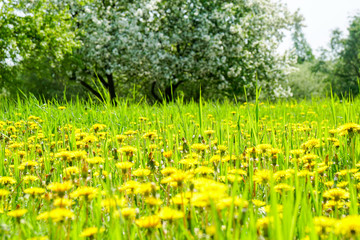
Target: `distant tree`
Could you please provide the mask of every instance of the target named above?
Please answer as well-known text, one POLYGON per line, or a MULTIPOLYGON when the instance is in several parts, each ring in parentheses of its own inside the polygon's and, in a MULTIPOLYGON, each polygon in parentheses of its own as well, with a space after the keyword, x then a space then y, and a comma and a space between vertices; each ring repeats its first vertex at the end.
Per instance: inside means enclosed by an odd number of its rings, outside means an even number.
POLYGON ((329 87, 326 79, 328 75, 322 72, 313 72, 312 69, 314 62, 304 62, 295 66, 297 69, 288 75, 289 81, 289 85, 291 89, 293 96, 291 97, 298 99, 302 99, 306 98, 309 99, 312 97, 319 97, 324 96, 329 87))
POLYGON ((245 85, 251 94, 257 82, 270 94, 277 90, 279 94, 286 93, 280 86, 284 76, 284 70, 288 64, 287 59, 277 55, 276 49, 283 36, 282 30, 291 27, 291 16, 284 7, 267 0, 258 0, 250 2, 243 0, 217 1, 188 0, 128 1, 105 1, 95 0, 84 5, 70 8, 79 28, 79 39, 83 46, 75 51, 75 57, 79 62, 73 72, 75 79, 96 94, 96 90, 90 81, 95 71, 105 88, 109 89, 111 99, 115 96, 110 90, 114 88, 119 75, 123 76, 121 81, 128 89, 133 84, 141 85, 147 95, 159 101, 163 98, 171 101, 180 87, 187 94, 201 87, 203 92, 209 96, 227 96, 242 95, 245 85))
POLYGON ((357 95, 359 92, 358 80, 360 79, 360 15, 353 17, 351 21, 350 25, 348 29, 348 36, 344 38, 339 30, 334 30, 331 40, 332 57, 334 62, 331 80, 335 92, 342 95, 347 95, 350 91, 353 95, 357 95))
POLYGON ((54 78, 55 74, 61 72, 60 68, 65 55, 71 54, 74 47, 79 46, 75 39, 75 33, 72 29, 72 22, 69 14, 66 9, 60 9, 50 1, 44 0, 6 0, 2 2, 0 9, 0 85, 8 89, 14 89, 21 87, 25 84, 25 79, 31 79, 32 83, 33 89, 39 92, 45 93, 45 85, 49 88, 54 85, 59 86, 58 78, 54 78))
POLYGON ((332 58, 335 58, 339 56, 344 49, 343 50, 344 44, 344 39, 343 34, 341 30, 337 28, 332 31, 330 41, 330 46, 331 52, 329 53, 333 54, 328 57, 332 58))
POLYGON ((292 35, 293 44, 294 44, 295 53, 297 57, 297 63, 301 64, 307 61, 311 61, 314 60, 314 56, 311 48, 308 42, 307 41, 305 36, 303 32, 303 28, 305 27, 304 23, 304 17, 300 14, 299 10, 297 10, 294 15, 294 23, 292 35))
POLYGON ((330 50, 322 49, 322 52, 312 67, 312 72, 326 74, 326 81, 332 85, 333 92, 341 96, 348 96, 350 92, 353 96, 358 94, 359 92, 358 80, 360 79, 360 15, 352 17, 348 31, 348 35, 345 37, 339 29, 335 29, 332 33, 329 46, 330 50))
POLYGON ((5 70, 10 68, 6 63, 9 59, 17 66, 17 79, 40 79, 44 82, 72 82, 79 83, 102 100, 101 90, 105 89, 113 102, 120 86, 127 91, 135 87, 142 90, 143 94, 156 100, 172 100, 179 89, 196 97, 200 87, 205 95, 212 98, 223 97, 243 97, 245 86, 248 94, 253 93, 256 86, 262 87, 264 93, 274 96, 286 96, 290 92, 282 87, 282 83, 285 79, 285 70, 291 61, 285 56, 280 56, 276 50, 283 37, 283 29, 289 29, 292 24, 292 17, 285 7, 269 0, 216 0, 212 1, 194 0, 61 0, 6 0, 2 9, 3 16, 0 20, 3 27, 0 31, 5 37, 0 50, 0 62, 5 70), (94 85, 94 79, 102 84, 102 88, 94 85))

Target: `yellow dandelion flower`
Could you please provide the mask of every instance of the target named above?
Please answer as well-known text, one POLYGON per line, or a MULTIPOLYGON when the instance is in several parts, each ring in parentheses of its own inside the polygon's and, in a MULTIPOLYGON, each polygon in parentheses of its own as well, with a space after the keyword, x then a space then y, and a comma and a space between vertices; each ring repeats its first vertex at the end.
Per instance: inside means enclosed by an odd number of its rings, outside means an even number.
POLYGON ((140 184, 135 190, 134 188, 134 193, 136 194, 140 194, 149 195, 152 191, 157 189, 156 185, 151 183, 142 183, 144 184, 140 184))
POLYGON ((195 150, 200 152, 205 150, 210 146, 200 143, 196 143, 192 145, 191 144, 191 148, 195 150))
POLYGON ((207 226, 205 230, 207 235, 212 236, 216 234, 216 230, 217 232, 216 226, 212 225, 213 226, 207 226))
POLYGON ((345 181, 342 181, 340 182, 336 185, 338 188, 344 188, 349 185, 349 182, 345 181))
POLYGON ((320 217, 314 217, 313 221, 317 232, 319 234, 326 234, 332 232, 335 225, 337 221, 336 219, 331 218, 323 216, 318 216, 320 217))
POLYGON ((221 156, 219 155, 214 155, 210 158, 210 162, 219 162, 221 160, 221 156))
POLYGON ((224 198, 218 200, 220 201, 217 201, 216 208, 219 210, 221 210, 225 208, 231 207, 232 205, 241 207, 242 208, 247 208, 248 206, 248 201, 245 200, 238 197, 234 198, 234 199, 231 197, 228 197, 224 198))
POLYGON ((207 137, 211 137, 215 132, 214 130, 208 129, 210 130, 205 130, 204 133, 204 135, 209 136, 207 137))
POLYGON ((137 150, 137 148, 130 146, 125 146, 121 148, 120 147, 120 151, 124 153, 129 156, 132 156, 137 150))
POLYGON ((176 168, 172 167, 167 167, 163 169, 162 168, 161 172, 163 175, 168 176, 178 171, 176 168))
POLYGON ((193 166, 199 164, 199 161, 195 158, 187 158, 180 160, 179 163, 187 166, 193 166))
POLYGON ((148 197, 145 199, 145 203, 146 203, 153 206, 158 206, 162 204, 163 202, 162 200, 154 197, 148 197))
POLYGON ((252 202, 254 206, 258 207, 262 207, 266 205, 266 203, 262 201, 257 199, 253 199, 252 202))
POLYGON ((179 219, 184 217, 184 213, 181 211, 177 211, 179 210, 172 209, 168 207, 165 207, 161 209, 158 215, 160 219, 165 220, 174 220, 179 219))
POLYGON ((91 165, 100 164, 100 163, 104 163, 106 161, 101 157, 95 157, 91 158, 87 158, 86 161, 87 162, 91 165))
POLYGON ((64 169, 64 174, 67 176, 71 176, 79 174, 80 171, 78 167, 72 166, 73 167, 68 167, 64 169))
POLYGON ((254 182, 256 182, 258 184, 267 184, 270 180, 271 176, 271 172, 268 170, 259 170, 255 172, 254 177, 253 176, 254 182))
POLYGON ((121 143, 128 137, 125 135, 116 135, 116 140, 120 143, 121 143))
POLYGON ((340 209, 344 208, 346 205, 346 203, 345 202, 341 200, 337 201, 333 200, 331 200, 327 201, 324 205, 323 203, 323 209, 327 211, 329 211, 329 210, 337 208, 340 209))
POLYGON ((236 160, 238 158, 234 155, 228 155, 224 156, 221 160, 223 162, 227 162, 236 160))
POLYGON ((26 209, 16 209, 18 210, 14 210, 7 213, 8 216, 16 218, 19 218, 26 214, 29 211, 26 209))
POLYGON ((292 176, 292 173, 286 170, 282 170, 275 172, 273 175, 273 176, 276 181, 280 181, 288 179, 292 176))
POLYGON ((101 202, 101 206, 109 210, 113 208, 120 207, 124 206, 126 203, 126 201, 123 197, 122 199, 117 196, 115 196, 115 197, 103 199, 101 202))
POLYGON ((272 148, 272 145, 270 144, 260 144, 256 146, 256 152, 260 154, 265 154, 268 150, 272 148))
POLYGON ((324 173, 329 167, 327 166, 322 166, 324 167, 320 167, 316 169, 316 172, 320 174, 324 173))
POLYGON ((61 193, 63 193, 69 190, 73 187, 73 184, 69 181, 67 181, 62 183, 56 182, 52 183, 47 186, 48 189, 54 192, 61 193))
POLYGON ((316 174, 312 172, 311 172, 308 170, 302 170, 298 172, 297 175, 299 177, 304 177, 313 176, 316 174))
POLYGON ((64 221, 65 220, 74 218, 75 214, 70 210, 65 208, 56 208, 48 212, 44 212, 38 215, 36 219, 39 220, 46 220, 50 219, 54 222, 64 221))
POLYGON ((193 182, 195 190, 196 189, 200 191, 198 192, 204 193, 208 195, 213 199, 217 198, 218 199, 224 196, 226 193, 228 189, 227 185, 224 184, 210 179, 204 178, 198 178, 191 181, 193 182))
POLYGON ((72 151, 70 152, 71 156, 71 159, 74 160, 79 160, 77 161, 84 160, 86 158, 87 154, 87 152, 85 151, 72 151))
POLYGON ((98 193, 99 191, 98 189, 94 187, 83 186, 81 187, 80 187, 70 194, 70 197, 73 198, 85 197, 87 199, 91 199, 95 197, 98 193))
POLYGON ((307 141, 301 145, 301 148, 305 150, 306 151, 310 151, 314 148, 319 148, 320 146, 320 140, 318 139, 311 139, 307 141))
POLYGON ((123 133, 128 136, 137 134, 137 131, 129 130, 123 133))
POLYGON ((228 147, 225 145, 218 145, 217 147, 220 153, 223 154, 228 150, 228 147))
POLYGON ((117 168, 122 170, 129 169, 135 164, 131 162, 119 162, 114 165, 117 167, 117 168))
POLYGON ((123 184, 119 189, 121 191, 128 191, 132 192, 132 191, 137 188, 142 184, 136 181, 131 181, 133 180, 129 181, 123 184))
POLYGON ((93 130, 97 132, 97 131, 101 131, 107 127, 105 124, 94 124, 92 127, 93 130))
POLYGON ((335 201, 339 201, 343 199, 348 199, 350 197, 349 192, 343 189, 339 188, 335 188, 327 190, 323 193, 323 197, 326 198, 331 199, 335 201))
POLYGON ((247 174, 248 173, 244 170, 240 169, 232 169, 228 171, 229 174, 240 175, 246 176, 247 174))
POLYGON ((170 159, 172 157, 173 153, 171 150, 169 151, 165 151, 163 152, 163 156, 168 159, 170 159))
POLYGON ((192 175, 186 172, 178 171, 174 173, 170 175, 170 176, 172 180, 173 181, 179 183, 177 184, 181 184, 184 181, 189 179, 193 176, 192 175))
POLYGON ((54 204, 55 207, 63 208, 72 206, 73 205, 73 201, 72 199, 62 198, 58 198, 56 199, 55 199, 53 204, 54 204))
POLYGON ((101 233, 105 231, 105 229, 104 228, 90 227, 85 229, 81 232, 80 237, 92 237, 98 234, 99 233, 101 233))
POLYGON ((0 184, 5 185, 12 185, 16 183, 16 181, 13 177, 9 177, 5 176, 6 177, 0 177, 0 184))
POLYGON ((84 143, 89 144, 93 143, 98 141, 98 138, 96 136, 92 135, 87 135, 89 136, 86 136, 83 140, 84 143))
MULTIPOLYGON (((278 212, 281 213, 283 212, 283 205, 279 204, 277 204, 276 207, 278 212)), ((267 205, 265 207, 265 211, 266 213, 270 213, 272 208, 275 206, 267 205)))
POLYGON ((161 227, 161 224, 159 216, 153 215, 152 216, 142 217, 139 219, 135 221, 136 225, 137 225, 142 228, 157 228, 161 227))
POLYGON ((150 169, 138 169, 134 171, 133 172, 132 174, 137 177, 142 177, 149 176, 151 172, 150 169))
POLYGON ((293 191, 294 189, 295 188, 285 183, 281 183, 279 184, 278 184, 274 186, 274 190, 279 193, 285 193, 283 192, 293 191))
POLYGON ((48 240, 50 239, 46 236, 39 236, 41 237, 35 237, 29 238, 26 240, 48 240))
POLYGON ((271 156, 275 156, 283 151, 280 150, 282 149, 274 148, 269 148, 271 149, 267 149, 267 154, 269 154, 271 156))
POLYGON ((5 189, 0 189, 0 198, 4 197, 10 194, 10 191, 9 191, 5 189))
POLYGON ((156 132, 152 131, 153 132, 148 132, 143 135, 142 138, 147 139, 151 139, 152 140, 157 138, 158 136, 156 132))
POLYGON ((266 231, 269 227, 270 223, 272 222, 272 218, 268 217, 263 217, 265 218, 261 218, 257 219, 256 226, 259 231, 262 230, 266 231))
POLYGON ((72 152, 68 151, 62 151, 55 154, 55 156, 56 158, 60 158, 65 161, 69 161, 72 160, 73 155, 72 152))
POLYGON ((189 202, 189 200, 180 196, 181 195, 178 195, 171 198, 171 200, 172 204, 177 205, 187 205, 189 202))
POLYGON ((337 235, 341 235, 343 236, 347 239, 356 239, 360 234, 360 216, 356 215, 351 215, 339 220, 335 226, 335 232, 337 235))
POLYGON ((290 154, 291 154, 298 158, 298 157, 304 153, 305 151, 302 149, 293 149, 295 150, 290 150, 290 154))
POLYGON ((121 215, 125 218, 134 218, 136 216, 138 209, 134 208, 123 208, 121 211, 121 215))
POLYGON ((24 176, 23 179, 22 177, 23 183, 27 183, 37 181, 39 180, 39 177, 31 175, 26 175, 28 176, 24 176))
POLYGON ((347 123, 343 125, 342 125, 336 129, 339 135, 350 135, 350 136, 354 134, 355 133, 359 133, 360 131, 360 125, 355 123, 347 123))
POLYGON ((33 187, 35 188, 28 188, 23 191, 25 192, 23 193, 28 194, 33 196, 42 194, 46 191, 45 190, 44 188, 33 187))
POLYGON ((204 166, 200 166, 199 168, 198 166, 195 170, 196 175, 197 173, 202 174, 213 174, 214 172, 214 170, 212 168, 204 166))

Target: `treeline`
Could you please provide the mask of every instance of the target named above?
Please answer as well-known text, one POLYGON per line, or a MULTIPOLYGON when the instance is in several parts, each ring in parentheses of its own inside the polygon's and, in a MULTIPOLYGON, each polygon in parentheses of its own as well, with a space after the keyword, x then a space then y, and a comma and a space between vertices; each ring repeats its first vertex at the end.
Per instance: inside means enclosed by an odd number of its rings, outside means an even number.
POLYGON ((324 96, 331 92, 341 98, 351 96, 355 96, 359 94, 360 64, 360 14, 352 17, 346 33, 342 32, 338 29, 333 30, 332 35, 329 41, 329 47, 320 49, 320 56, 315 58, 307 43, 301 38, 297 38, 293 34, 294 45, 297 57, 297 63, 294 67, 298 69, 289 75, 289 85, 292 89, 293 97, 298 98, 309 98, 313 96, 324 96))
POLYGON ((254 96, 256 87, 262 87, 262 97, 273 98, 299 96, 317 92, 322 93, 324 86, 331 82, 335 90, 342 93, 348 91, 349 83, 356 83, 350 75, 345 84, 339 74, 349 73, 346 51, 353 51, 353 46, 338 35, 334 36, 334 49, 331 53, 332 59, 326 53, 322 59, 308 58, 312 53, 301 31, 303 18, 298 13, 292 14, 282 4, 268 0, 216 0, 212 1, 194 0, 50 0, 6 0, 0 6, 0 96, 16 96, 19 90, 46 98, 61 97, 86 97, 90 96, 101 99, 106 95, 112 100, 119 98, 145 99, 152 102, 181 98, 185 100, 198 99, 201 91, 202 96, 208 99, 217 99, 226 98, 240 100, 254 96), (317 83, 319 74, 322 80, 318 85, 309 84, 317 90, 311 91, 307 90, 302 94, 303 86, 294 74, 289 75, 288 70, 294 67, 296 59, 309 74, 309 78, 303 80, 309 82, 313 77, 317 83), (277 50, 284 36, 284 30, 293 30, 296 53, 279 54, 277 50))

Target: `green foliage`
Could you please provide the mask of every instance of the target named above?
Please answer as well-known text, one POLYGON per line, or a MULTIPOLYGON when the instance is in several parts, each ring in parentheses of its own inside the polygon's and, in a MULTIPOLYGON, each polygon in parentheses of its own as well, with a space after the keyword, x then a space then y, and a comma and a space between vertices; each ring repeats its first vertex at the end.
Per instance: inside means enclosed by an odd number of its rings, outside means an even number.
POLYGON ((301 99, 305 98, 307 99, 311 99, 311 97, 319 97, 324 96, 329 89, 329 84, 327 84, 326 79, 327 75, 323 73, 319 72, 312 72, 313 63, 309 62, 303 62, 305 63, 295 65, 293 72, 290 73, 288 77, 289 79, 289 85, 292 91, 293 97, 297 99, 301 99))
MULTIPOLYGON (((97 78, 113 100, 119 94, 124 94, 135 86, 140 86, 141 95, 159 101, 163 98, 170 100, 178 96, 176 92, 182 93, 187 99, 196 98, 201 87, 206 98, 231 98, 244 99, 244 85, 249 95, 253 95, 258 84, 268 96, 288 96, 288 90, 282 87, 285 78, 284 71, 290 63, 289 58, 277 55, 276 49, 283 36, 282 30, 290 28, 292 17, 285 7, 269 0, 246 1, 242 0, 220 1, 210 1, 192 0, 188 1, 146 0, 136 1, 128 0, 118 1, 110 0, 106 1, 98 0, 87 1, 53 0, 19 1, 11 0, 4 3, 2 9, 3 14, 1 31, 5 37, 0 55, 0 62, 4 73, 10 68, 6 62, 11 62, 18 66, 10 70, 11 78, 21 83, 25 81, 49 83, 50 86, 61 86, 70 82, 81 84, 100 99, 101 94, 92 83, 97 78)), ((1 82, 9 82, 6 78, 1 82)))
POLYGON ((333 31, 330 43, 331 51, 323 50, 322 54, 312 68, 313 72, 327 74, 326 81, 331 84, 334 92, 341 97, 351 95, 353 96, 359 93, 358 79, 360 78, 360 14, 352 18, 348 31, 348 36, 344 37, 341 31, 337 29, 333 31))
POLYGON ((307 61, 311 61, 314 60, 314 56, 312 52, 312 50, 310 46, 306 40, 303 30, 304 24, 303 25, 304 18, 299 12, 299 10, 295 12, 294 17, 294 23, 292 37, 293 42, 295 50, 295 53, 297 57, 297 63, 301 64, 307 61))
POLYGON ((5 0, 0 7, 0 34, 1 38, 0 45, 0 85, 10 91, 15 92, 19 86, 25 91, 34 90, 33 93, 53 95, 45 90, 44 87, 56 90, 55 85, 60 85, 64 84, 64 80, 61 76, 61 64, 66 54, 71 54, 74 47, 79 46, 75 39, 75 33, 72 29, 72 22, 69 14, 66 9, 59 9, 52 1, 44 0, 24 0, 20 1, 12 0, 5 0), (24 88, 24 84, 34 86, 29 88, 24 88))
POLYGON ((335 77, 333 83, 335 90, 342 94, 346 94, 346 92, 351 92, 355 95, 359 94, 358 82, 358 78, 360 78, 360 15, 354 17, 348 29, 348 38, 341 39, 340 43, 341 49, 339 50, 338 59, 335 64, 334 69, 334 73, 335 77))

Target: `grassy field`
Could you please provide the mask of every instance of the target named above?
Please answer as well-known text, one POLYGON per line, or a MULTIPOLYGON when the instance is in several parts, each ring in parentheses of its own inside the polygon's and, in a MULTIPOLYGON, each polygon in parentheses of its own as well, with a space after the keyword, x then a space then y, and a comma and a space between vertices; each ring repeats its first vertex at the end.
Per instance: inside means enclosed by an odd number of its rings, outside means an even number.
POLYGON ((116 107, 92 102, 46 103, 31 98, 14 102, 0 100, 0 239, 231 239, 360 239, 360 217, 358 213, 358 205, 360 182, 359 139, 360 127, 359 122, 360 104, 357 100, 352 102, 327 99, 298 102, 285 102, 271 103, 255 101, 251 103, 219 103, 209 102, 182 104, 151 105, 122 102, 116 107))

